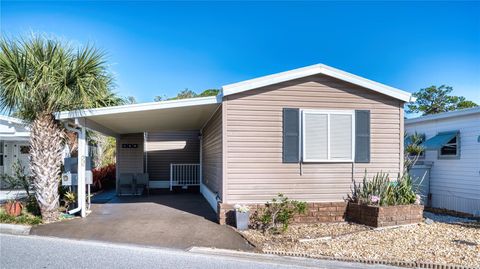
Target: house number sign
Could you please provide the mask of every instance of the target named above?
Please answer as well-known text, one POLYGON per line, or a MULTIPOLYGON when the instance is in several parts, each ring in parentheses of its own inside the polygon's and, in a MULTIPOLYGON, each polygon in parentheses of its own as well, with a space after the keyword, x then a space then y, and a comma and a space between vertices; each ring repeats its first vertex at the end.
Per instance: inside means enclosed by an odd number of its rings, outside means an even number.
POLYGON ((122 148, 138 148, 138 144, 122 144, 122 148))

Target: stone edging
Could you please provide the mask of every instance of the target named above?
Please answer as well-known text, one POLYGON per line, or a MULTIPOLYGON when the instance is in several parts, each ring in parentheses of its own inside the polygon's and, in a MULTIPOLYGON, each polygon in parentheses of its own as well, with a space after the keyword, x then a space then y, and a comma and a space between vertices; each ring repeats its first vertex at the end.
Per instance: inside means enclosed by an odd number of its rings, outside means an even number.
POLYGON ((293 252, 279 251, 267 250, 262 252, 266 254, 270 254, 284 256, 300 257, 330 260, 349 262, 355 262, 369 264, 377 264, 397 266, 415 268, 443 269, 478 269, 480 268, 457 265, 452 265, 431 263, 421 262, 393 261, 383 260, 375 260, 358 258, 336 257, 327 256, 311 254, 293 252))
POLYGON ((29 235, 30 233, 31 226, 25 225, 14 224, 0 223, 0 233, 4 234, 19 235, 29 235))

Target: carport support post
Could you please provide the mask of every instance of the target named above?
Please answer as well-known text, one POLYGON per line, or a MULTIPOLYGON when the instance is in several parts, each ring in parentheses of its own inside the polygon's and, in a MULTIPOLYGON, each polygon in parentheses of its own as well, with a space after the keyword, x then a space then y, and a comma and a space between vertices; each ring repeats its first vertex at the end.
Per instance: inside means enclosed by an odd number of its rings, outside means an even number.
POLYGON ((199 174, 200 188, 203 183, 203 174, 202 170, 203 164, 203 137, 202 133, 200 133, 199 140, 199 174))
POLYGON ((80 213, 82 218, 86 216, 86 196, 85 198, 86 186, 85 184, 86 180, 86 157, 88 154, 87 149, 88 151, 86 140, 86 129, 82 126, 79 133, 78 140, 78 177, 77 181, 78 185, 78 202, 81 209, 80 213))

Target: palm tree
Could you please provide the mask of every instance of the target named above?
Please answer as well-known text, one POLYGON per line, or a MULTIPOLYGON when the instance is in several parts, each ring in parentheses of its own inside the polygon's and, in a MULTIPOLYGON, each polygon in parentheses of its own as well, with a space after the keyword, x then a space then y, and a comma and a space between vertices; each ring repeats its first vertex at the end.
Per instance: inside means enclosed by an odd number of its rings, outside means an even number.
POLYGON ((66 136, 63 127, 55 120, 53 113, 57 111, 117 105, 121 100, 112 91, 112 78, 107 71, 103 53, 90 46, 75 49, 67 43, 54 39, 35 36, 28 39, 0 40, 0 109, 5 112, 15 114, 25 120, 31 122, 31 169, 34 180, 34 186, 36 197, 40 207, 43 220, 47 222, 56 220, 59 215, 58 209, 59 197, 58 189, 60 181, 59 176, 61 172, 61 158, 66 136))

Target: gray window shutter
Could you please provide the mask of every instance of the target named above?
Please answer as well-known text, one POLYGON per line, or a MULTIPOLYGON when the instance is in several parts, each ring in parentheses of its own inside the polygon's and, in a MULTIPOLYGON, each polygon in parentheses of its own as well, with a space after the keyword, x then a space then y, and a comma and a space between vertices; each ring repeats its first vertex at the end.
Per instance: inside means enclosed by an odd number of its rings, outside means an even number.
POLYGON ((369 163, 370 161, 370 110, 356 110, 355 113, 355 163, 369 163))
POLYGON ((283 163, 298 163, 300 160, 299 156, 300 152, 299 145, 300 138, 299 113, 299 108, 283 108, 283 163))

